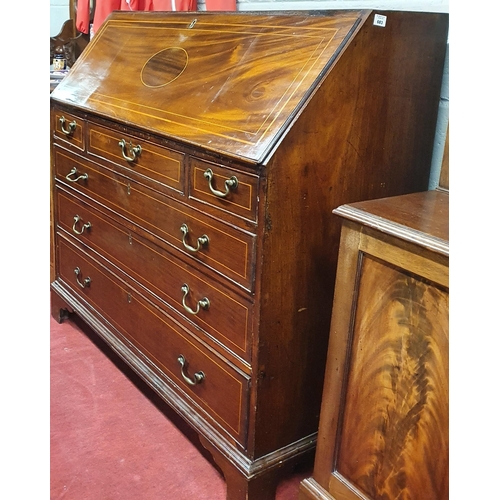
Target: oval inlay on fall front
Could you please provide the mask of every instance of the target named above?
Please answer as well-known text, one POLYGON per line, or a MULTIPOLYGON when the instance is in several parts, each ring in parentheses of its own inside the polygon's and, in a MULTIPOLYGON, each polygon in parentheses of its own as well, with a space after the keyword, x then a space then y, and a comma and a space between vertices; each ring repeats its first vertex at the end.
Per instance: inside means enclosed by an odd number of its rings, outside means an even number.
POLYGON ((188 59, 188 54, 183 48, 177 47, 171 47, 163 50, 152 56, 145 64, 141 73, 141 79, 144 85, 151 87, 160 87, 170 83, 182 74, 187 65, 188 59))

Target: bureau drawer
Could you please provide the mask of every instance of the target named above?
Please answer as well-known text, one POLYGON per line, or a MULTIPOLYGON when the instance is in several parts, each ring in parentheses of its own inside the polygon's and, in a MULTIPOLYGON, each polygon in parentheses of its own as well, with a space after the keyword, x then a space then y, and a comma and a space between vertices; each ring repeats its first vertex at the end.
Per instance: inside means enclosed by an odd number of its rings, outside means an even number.
POLYGON ((56 174, 58 180, 88 196, 146 230, 153 237, 159 238, 186 254, 239 284, 248 290, 252 289, 255 257, 255 235, 238 229, 206 216, 184 204, 154 192, 122 175, 77 157, 66 151, 56 148, 54 153, 56 174), (206 244, 200 244, 200 239, 206 238, 206 244))
POLYGON ((125 133, 121 133, 89 122, 88 127, 88 141, 87 152, 91 155, 108 160, 119 166, 126 168, 137 180, 162 191, 174 190, 180 193, 184 193, 184 154, 155 144, 125 133))
POLYGON ((247 419, 249 379, 225 362, 194 339, 167 315, 163 313, 136 291, 123 282, 93 259, 91 255, 75 247, 59 234, 57 243, 59 279, 73 290, 79 297, 102 315, 142 353, 152 365, 160 369, 163 374, 179 388, 182 396, 198 406, 227 432, 243 445, 247 419), (181 355, 184 360, 184 367, 179 360, 181 355))
POLYGON ((191 198, 201 201, 215 208, 229 212, 246 219, 255 222, 257 218, 258 177, 232 170, 220 165, 191 157, 190 164, 190 189, 189 194, 191 198))
POLYGON ((193 323, 227 349, 243 359, 249 361, 249 346, 250 324, 252 304, 228 290, 220 290, 216 283, 206 276, 201 275, 191 266, 181 261, 170 253, 118 224, 101 212, 60 189, 56 189, 56 201, 59 226, 112 262, 179 313, 188 321, 193 323))
POLYGON ((66 144, 73 146, 82 151, 85 149, 84 139, 86 134, 86 121, 70 113, 59 111, 61 110, 54 110, 51 115, 53 133, 55 137, 61 140, 66 144))

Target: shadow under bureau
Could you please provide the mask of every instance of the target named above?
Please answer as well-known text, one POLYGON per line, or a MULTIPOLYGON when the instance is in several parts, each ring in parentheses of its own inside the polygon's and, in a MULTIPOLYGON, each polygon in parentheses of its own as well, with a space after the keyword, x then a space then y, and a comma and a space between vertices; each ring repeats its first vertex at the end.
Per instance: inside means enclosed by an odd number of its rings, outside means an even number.
POLYGON ((51 150, 53 275, 51 285, 51 314, 60 321, 69 313, 77 313, 195 429, 225 474, 228 499, 273 499, 278 478, 298 461, 313 457, 316 442, 340 227, 330 211, 343 203, 422 190, 427 187, 447 38, 448 16, 443 14, 355 11, 306 13, 112 13, 51 97, 51 150))

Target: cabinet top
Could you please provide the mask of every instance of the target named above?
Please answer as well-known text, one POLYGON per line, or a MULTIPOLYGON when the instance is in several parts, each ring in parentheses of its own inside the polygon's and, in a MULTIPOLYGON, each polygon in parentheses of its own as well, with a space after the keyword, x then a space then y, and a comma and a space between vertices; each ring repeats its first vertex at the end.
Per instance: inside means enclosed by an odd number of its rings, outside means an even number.
POLYGON ((63 81, 52 93, 51 99, 126 124, 131 124, 149 131, 254 163, 261 161, 271 151, 287 128, 293 121, 361 24, 368 17, 369 11, 329 11, 309 13, 296 13, 128 12, 115 12, 111 14, 63 81))
POLYGON ((424 191, 426 192, 415 193, 366 201, 340 206, 332 212, 342 217, 373 228, 379 231, 422 246, 444 255, 449 256, 449 196, 448 192, 437 190, 424 191))

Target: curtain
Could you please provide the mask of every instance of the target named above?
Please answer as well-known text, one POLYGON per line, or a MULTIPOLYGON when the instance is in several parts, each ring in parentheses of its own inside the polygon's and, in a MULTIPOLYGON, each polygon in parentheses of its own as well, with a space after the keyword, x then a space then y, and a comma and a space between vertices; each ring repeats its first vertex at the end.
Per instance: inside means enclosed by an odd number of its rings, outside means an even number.
MULTIPOLYGON (((93 24, 93 30, 95 34, 99 28, 111 12, 115 10, 136 11, 197 11, 197 0, 95 0, 95 6, 93 24)), ((83 33, 89 33, 90 13, 90 0, 78 0, 77 4, 76 23, 76 28, 83 33)), ((236 0, 205 0, 207 11, 236 11, 236 0)))
POLYGON ((206 0, 206 11, 236 11, 236 0, 206 0))
POLYGON ((90 10, 90 0, 78 0, 77 4, 75 25, 77 30, 82 33, 89 34, 90 10))
POLYGON ((153 6, 151 10, 158 11, 197 11, 197 0, 152 0, 153 6))

